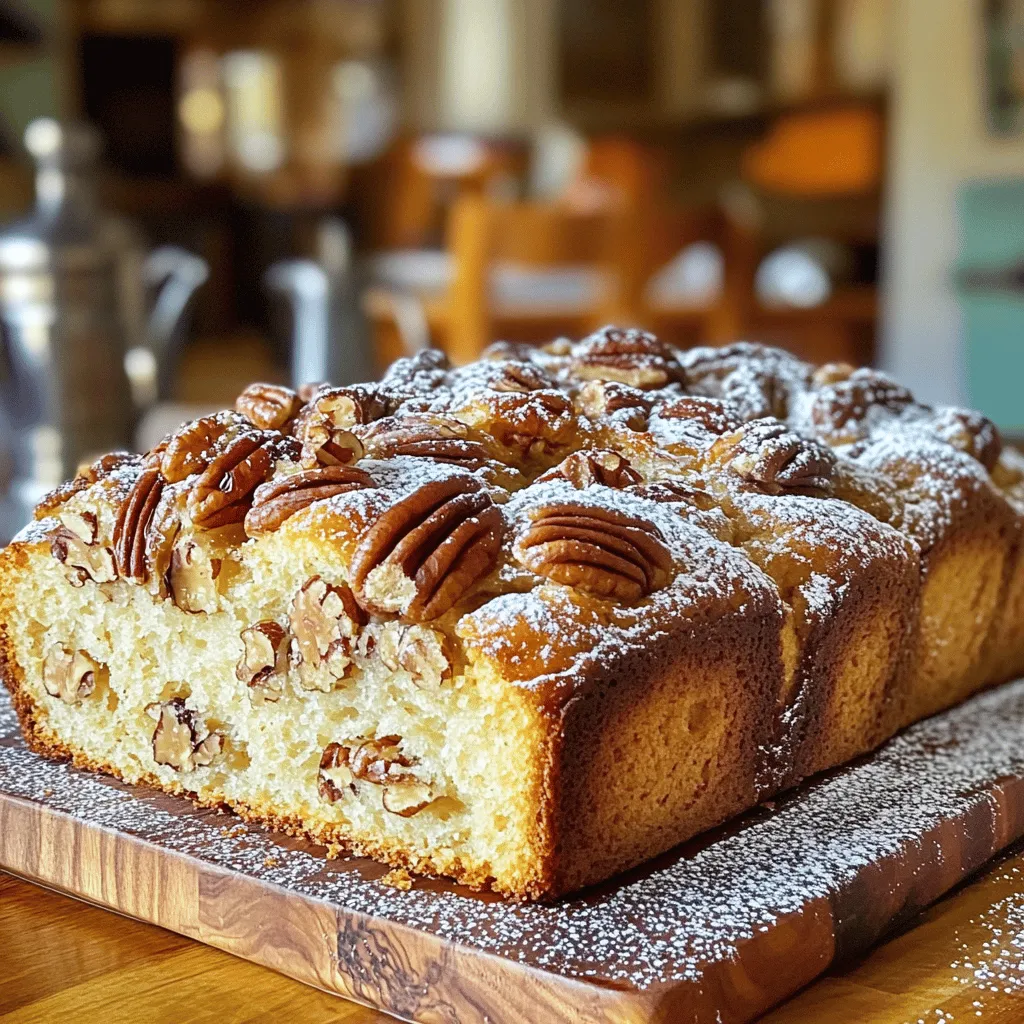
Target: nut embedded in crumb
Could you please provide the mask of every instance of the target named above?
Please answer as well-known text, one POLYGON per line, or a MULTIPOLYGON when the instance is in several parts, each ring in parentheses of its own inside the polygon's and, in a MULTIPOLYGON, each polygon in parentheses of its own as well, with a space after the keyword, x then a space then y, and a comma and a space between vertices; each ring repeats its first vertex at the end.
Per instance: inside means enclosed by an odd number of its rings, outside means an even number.
POLYGON ((55 530, 51 536, 51 554, 68 568, 67 579, 73 586, 80 587, 90 580, 97 583, 113 582, 117 577, 113 551, 108 547, 88 543, 77 533, 62 525, 55 530))
POLYGON ((393 672, 403 670, 409 673, 414 684, 421 689, 437 689, 446 680, 451 678, 452 670, 443 634, 429 627, 388 622, 376 635, 376 652, 382 663, 393 672))
POLYGON ((404 892, 412 889, 413 885, 413 878, 407 870, 403 868, 397 868, 388 872, 379 879, 380 884, 391 887, 404 892))
POLYGON ((176 546, 171 557, 170 576, 170 589, 176 605, 184 611, 195 614, 215 612, 219 606, 217 581, 221 568, 221 559, 211 557, 207 549, 194 538, 187 538, 176 546))
POLYGON ((93 694, 96 688, 97 677, 103 667, 85 652, 80 650, 71 653, 62 644, 56 643, 47 650, 43 665, 43 683, 48 694, 74 706, 93 694))
POLYGON ((223 749, 223 738, 219 733, 210 731, 198 713, 186 707, 185 700, 179 697, 163 702, 149 705, 146 710, 157 722, 152 743, 155 763, 170 767, 179 772, 190 772, 200 767, 208 766, 223 749))
POLYGON ((299 682, 304 689, 329 692, 334 681, 344 679, 349 672, 354 647, 360 627, 367 621, 346 584, 330 585, 318 575, 310 578, 293 598, 289 616, 292 632, 291 657, 298 670, 299 682), (326 675, 320 672, 321 667, 326 670, 326 675))
POLYGON ((248 685, 251 700, 255 704, 278 701, 284 693, 284 679, 287 672, 290 637, 281 625, 272 620, 266 620, 242 630, 243 654, 236 667, 236 678, 248 685))

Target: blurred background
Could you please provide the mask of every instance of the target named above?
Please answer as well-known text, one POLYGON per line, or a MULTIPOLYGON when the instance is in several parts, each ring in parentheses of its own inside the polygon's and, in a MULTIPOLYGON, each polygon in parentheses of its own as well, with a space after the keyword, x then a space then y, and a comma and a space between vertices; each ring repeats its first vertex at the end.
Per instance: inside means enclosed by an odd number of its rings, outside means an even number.
POLYGON ((30 490, 73 471, 76 459, 142 429, 144 444, 190 410, 224 405, 250 380, 367 379, 397 357, 431 343, 464 362, 496 338, 530 342, 583 334, 608 321, 643 325, 678 345, 722 344, 742 337, 780 344, 811 360, 873 363, 891 371, 927 401, 978 405, 1012 435, 1024 428, 1024 116, 1024 0, 181 0, 0 0, 0 265, 5 475, 30 490))

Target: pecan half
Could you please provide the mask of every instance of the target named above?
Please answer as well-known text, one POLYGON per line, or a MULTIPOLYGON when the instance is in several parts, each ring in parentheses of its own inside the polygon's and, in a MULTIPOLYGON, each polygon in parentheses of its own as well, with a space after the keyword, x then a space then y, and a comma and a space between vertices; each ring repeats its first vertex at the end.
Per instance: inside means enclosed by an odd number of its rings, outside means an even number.
POLYGON ((298 444, 294 439, 274 432, 251 431, 237 436, 214 458, 200 475, 189 495, 188 510, 194 526, 208 530, 243 522, 252 504, 253 491, 271 476, 278 460, 295 460, 299 454, 298 444))
POLYGON ((223 749, 223 737, 220 733, 209 730, 202 716, 187 707, 183 698, 178 697, 171 700, 148 705, 146 711, 157 722, 152 741, 154 761, 159 764, 168 766, 179 772, 190 772, 200 767, 208 766, 223 749))
POLYGON ((349 466, 320 466, 300 471, 260 485, 253 493, 252 505, 244 519, 246 535, 255 536, 276 530, 290 517, 315 502, 354 490, 375 486, 373 479, 361 469, 349 466))
POLYGON ((257 428, 268 430, 285 430, 303 404, 294 390, 284 386, 258 382, 248 385, 235 400, 235 409, 257 428))
POLYGON ((671 381, 681 379, 681 370, 670 348, 645 331, 634 328, 626 329, 608 326, 576 344, 572 349, 571 369, 574 376, 583 380, 617 381, 642 390, 661 388, 671 381))
POLYGON ((292 633, 291 658, 297 666, 300 683, 304 689, 330 692, 335 681, 343 679, 349 672, 359 631, 367 620, 347 585, 329 585, 317 574, 310 578, 294 596, 289 614, 292 633))
POLYGON ((375 459, 386 459, 398 456, 429 458, 473 470, 482 468, 494 459, 484 442, 470 436, 469 427, 456 420, 441 420, 431 417, 410 415, 406 417, 381 419, 359 433, 368 457, 375 459))
POLYGON ((447 356, 439 349, 430 348, 421 350, 414 355, 396 360, 389 368, 382 378, 381 385, 385 390, 403 392, 412 395, 428 395, 446 384, 450 367, 447 356))
POLYGON ((686 505, 701 511, 710 511, 718 508, 718 504, 710 493, 703 486, 688 483, 678 479, 666 479, 647 483, 643 483, 629 488, 630 492, 644 498, 662 503, 686 505))
POLYGON ((146 543, 147 532, 161 499, 165 482, 156 466, 149 466, 140 473, 119 510, 113 534, 114 554, 117 570, 122 577, 141 583, 147 580, 146 543))
POLYGON ((582 490, 594 485, 598 485, 621 489, 641 482, 642 478, 625 457, 614 451, 605 449, 592 449, 576 452, 570 455, 557 466, 538 477, 537 482, 560 479, 566 480, 576 488, 582 490))
POLYGON ((57 643, 49 647, 44 657, 43 668, 43 681, 46 692, 68 704, 77 705, 95 692, 98 676, 105 668, 83 650, 70 651, 61 644, 57 643))
POLYGON ((536 347, 527 343, 511 342, 504 340, 499 340, 492 343, 485 348, 480 355, 480 361, 493 361, 497 362, 509 360, 528 362, 536 347))
POLYGON ((791 493, 821 495, 830 493, 832 486, 832 472, 836 462, 836 456, 824 445, 791 432, 785 425, 770 417, 748 423, 738 430, 717 439, 708 452, 709 462, 726 466, 745 481, 770 494, 791 493))
POLYGON ((111 582, 117 578, 117 573, 113 551, 108 547, 87 542, 77 533, 63 525, 56 528, 50 538, 50 548, 52 556, 66 566, 68 582, 77 587, 81 587, 88 581, 99 583, 111 582))
POLYGON ((556 382, 540 367, 528 361, 509 360, 494 363, 487 367, 486 385, 492 389, 501 392, 527 393, 536 390, 553 388, 556 382))
POLYGON ((612 419, 635 431, 647 430, 648 419, 654 404, 652 399, 639 389, 617 381, 606 381, 592 380, 583 385, 576 397, 576 407, 591 420, 612 419))
POLYGON ((350 576, 357 601, 367 610, 379 613, 398 612, 410 620, 423 623, 443 614, 496 564, 504 530, 503 515, 476 479, 461 475, 425 484, 395 504, 362 535, 351 560, 350 576))
POLYGON ((930 429, 943 440, 959 450, 972 456, 991 472, 998 461, 1002 450, 1002 440, 998 429, 992 421, 977 411, 953 407, 946 407, 935 410, 929 420, 930 429))
POLYGON ((668 583, 672 566, 672 558, 656 527, 645 520, 607 509, 572 503, 561 503, 540 508, 531 513, 531 524, 515 541, 513 551, 517 559, 531 571, 594 596, 633 604, 668 583))
POLYGON ((416 624, 387 623, 376 634, 373 651, 383 664, 393 672, 407 671, 418 688, 431 690, 439 688, 453 673, 444 635, 428 627, 416 624))
POLYGON ((204 470, 226 441, 241 429, 251 428, 247 420, 239 413, 228 411, 200 418, 184 425, 153 451, 152 457, 159 456, 159 469, 164 480, 170 483, 176 483, 204 470))
POLYGON ((684 369, 684 383, 688 391, 701 395, 728 400, 735 408, 739 416, 745 421, 771 416, 786 419, 792 395, 806 387, 809 368, 794 356, 781 350, 748 342, 739 342, 719 348, 701 347, 689 350, 681 356, 684 369))
POLYGON ((236 677, 249 687, 251 701, 255 704, 276 702, 283 695, 285 678, 288 666, 289 635, 281 625, 273 620, 266 620, 242 630, 243 653, 236 667, 236 677))
POLYGON ((820 388, 813 396, 807 415, 811 429, 823 440, 832 445, 850 444, 866 438, 870 432, 873 420, 880 416, 887 418, 900 413, 914 403, 913 396, 908 390, 878 371, 864 368, 856 370, 846 378, 820 388))
POLYGON ((683 396, 659 407, 658 414, 663 419, 677 420, 682 419, 696 421, 708 431, 713 434, 719 435, 736 430, 742 425, 743 419, 734 408, 727 403, 717 399, 699 396, 683 396))

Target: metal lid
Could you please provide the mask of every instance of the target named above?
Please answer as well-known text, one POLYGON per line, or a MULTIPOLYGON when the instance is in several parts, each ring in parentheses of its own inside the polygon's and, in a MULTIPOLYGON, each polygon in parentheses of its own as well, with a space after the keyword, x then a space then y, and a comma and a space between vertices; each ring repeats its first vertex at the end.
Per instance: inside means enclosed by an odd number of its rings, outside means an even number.
POLYGON ((39 118, 29 124, 24 135, 24 144, 36 163, 36 207, 32 214, 0 230, 0 273, 21 275, 48 272, 58 267, 62 270, 90 270, 112 258, 100 241, 100 225, 90 191, 90 182, 102 148, 99 132, 83 122, 63 123, 51 118, 39 118))

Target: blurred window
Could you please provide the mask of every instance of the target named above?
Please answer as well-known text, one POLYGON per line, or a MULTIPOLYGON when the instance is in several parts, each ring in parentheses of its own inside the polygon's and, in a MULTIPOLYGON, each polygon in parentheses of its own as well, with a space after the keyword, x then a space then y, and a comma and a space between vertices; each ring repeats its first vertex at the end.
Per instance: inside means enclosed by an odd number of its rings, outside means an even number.
POLYGON ((229 53, 223 58, 223 72, 227 95, 227 133, 231 156, 244 169, 257 174, 275 171, 285 162, 282 74, 279 60, 267 51, 243 50, 229 53))

